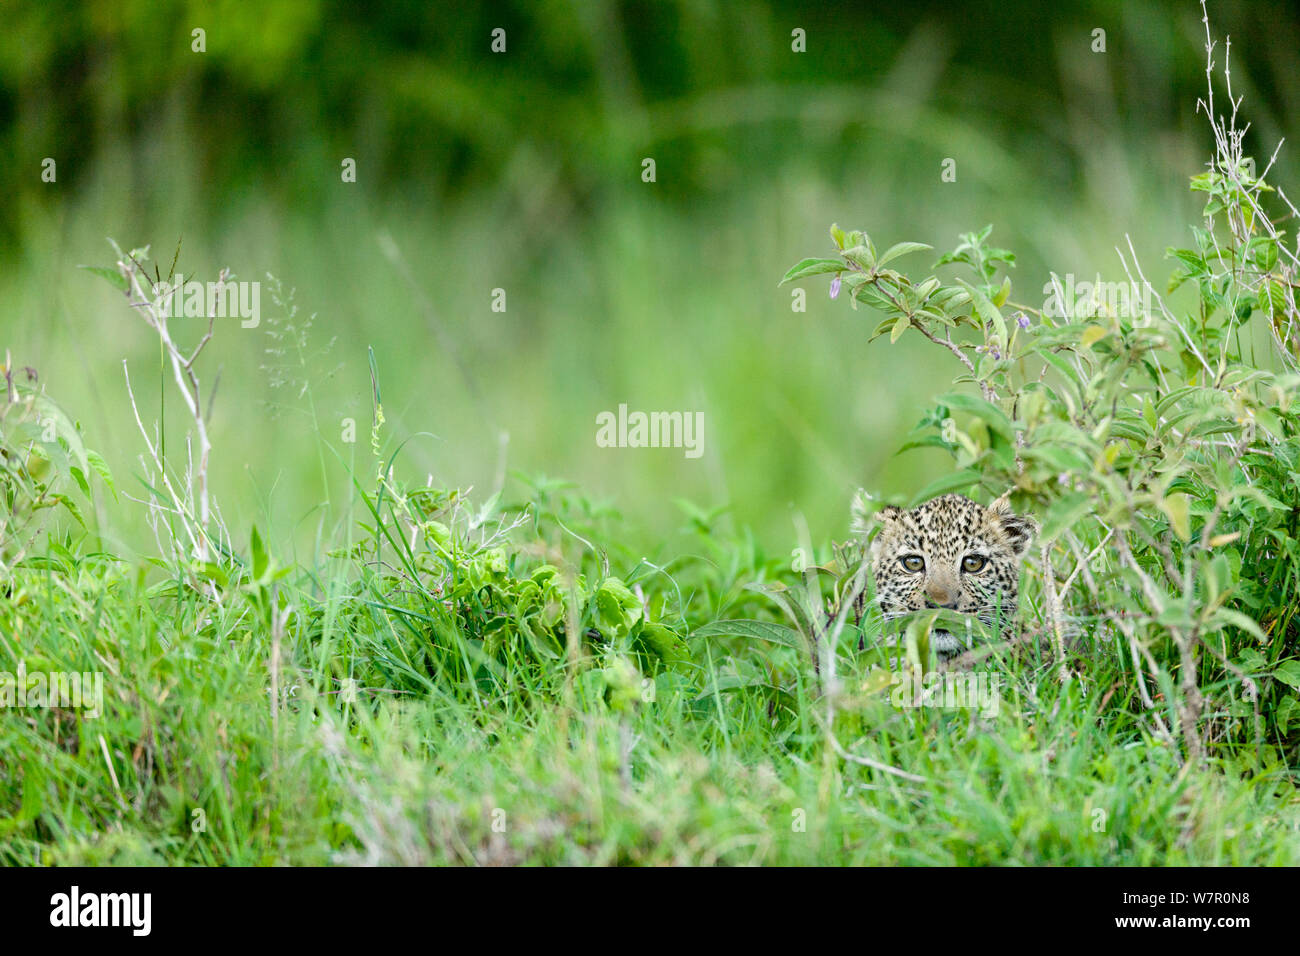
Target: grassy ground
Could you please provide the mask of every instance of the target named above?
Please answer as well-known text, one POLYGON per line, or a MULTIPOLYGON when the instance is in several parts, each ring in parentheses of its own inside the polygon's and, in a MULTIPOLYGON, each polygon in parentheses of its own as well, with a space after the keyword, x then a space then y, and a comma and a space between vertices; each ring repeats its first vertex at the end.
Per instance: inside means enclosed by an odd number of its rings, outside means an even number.
POLYGON ((72 709, 9 711, 0 726, 1 857, 5 863, 449 863, 1296 864, 1300 857, 1292 773, 1275 757, 1245 748, 1196 766, 1153 737, 1135 700, 1123 650, 1094 643, 1073 664, 1079 677, 1063 686, 1054 662, 1037 652, 987 663, 981 673, 998 684, 994 706, 899 708, 877 662, 854 652, 858 633, 843 631, 837 683, 824 695, 802 649, 779 635, 703 628, 716 620, 781 621, 779 609, 751 583, 800 585, 788 562, 697 518, 693 546, 662 568, 603 545, 619 528, 572 491, 529 490, 528 521, 441 494, 403 492, 393 485, 386 505, 359 491, 355 503, 370 516, 333 558, 313 567, 286 565, 254 545, 200 573, 175 565, 164 574, 87 549, 60 550, 44 566, 15 569, 0 620, 6 666, 23 659, 28 671, 104 672, 104 714, 92 720, 72 709), (686 640, 686 652, 650 642, 647 620, 686 640), (620 603, 610 575, 619 574, 635 600, 620 603))

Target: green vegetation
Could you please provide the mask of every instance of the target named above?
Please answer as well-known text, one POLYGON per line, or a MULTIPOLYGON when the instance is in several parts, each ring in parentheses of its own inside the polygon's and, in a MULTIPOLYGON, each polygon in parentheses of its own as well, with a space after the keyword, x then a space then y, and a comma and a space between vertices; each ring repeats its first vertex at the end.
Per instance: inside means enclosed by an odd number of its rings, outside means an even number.
MULTIPOLYGON (((837 455, 801 417, 840 411, 837 379, 811 374, 875 332, 880 366, 952 367, 939 388, 926 375, 892 393, 897 406, 931 405, 903 444, 898 475, 942 474, 908 490, 916 500, 954 489, 986 498, 1009 489, 1044 525, 1021 592, 1023 645, 986 647, 974 670, 987 697, 915 706, 906 688, 934 678, 924 614, 906 627, 902 662, 889 660, 878 615, 850 613, 866 585, 860 539, 811 529, 848 526, 849 495, 796 512, 794 546, 722 509, 676 499, 677 533, 658 537, 624 518, 587 485, 476 462, 482 490, 432 478, 422 436, 394 410, 419 403, 414 343, 431 340, 466 404, 430 412, 445 457, 471 432, 496 449, 498 415, 479 364, 447 355, 443 310, 424 301, 425 331, 377 328, 375 349, 321 342, 326 323, 274 278, 263 283, 265 324, 252 333, 274 411, 298 437, 279 445, 238 389, 219 385, 231 324, 199 328, 171 314, 167 281, 189 248, 117 249, 110 265, 59 276, 59 282, 105 281, 114 322, 150 338, 95 415, 132 426, 138 465, 114 461, 19 355, 6 360, 0 455, 0 674, 102 674, 103 706, 6 706, 0 713, 0 863, 364 863, 1300 864, 1300 527, 1300 263, 1280 224, 1293 211, 1244 153, 1231 121, 1210 108, 1216 155, 1192 185, 1199 215, 1190 247, 1170 249, 1171 282, 1149 291, 1140 240, 1124 248, 1125 275, 1099 289, 1062 275, 1042 303, 1043 271, 1018 293, 1011 274, 1029 270, 983 228, 923 270, 930 246, 832 226, 828 256, 799 261, 786 281, 830 279, 838 311, 826 332, 770 332, 757 336, 707 316, 707 301, 754 305, 777 281, 716 242, 706 268, 731 276, 657 330, 687 340, 692 319, 735 359, 698 367, 751 406, 772 380, 800 386, 790 399, 760 398, 798 440, 743 456, 746 489, 774 509, 810 488, 837 488, 837 455), (255 443, 272 449, 248 466, 260 515, 222 511, 223 495, 255 443), (336 361, 368 368, 367 402, 338 406, 330 391, 336 361), (213 410, 242 401, 246 434, 213 410)), ((574 294, 609 301, 617 328, 568 344, 594 376, 617 368, 619 382, 650 383, 669 358, 645 359, 641 317, 674 304, 662 278, 697 252, 678 221, 627 200, 584 237, 562 245, 531 310, 570 281, 619 285, 574 294)), ((357 263, 332 279, 327 257, 309 269, 313 304, 402 311, 378 268, 357 263)), ((425 236, 447 271, 518 241, 469 214, 450 233, 471 238, 468 252, 425 236)), ((728 233, 760 220, 789 221, 780 188, 724 219, 728 233)), ((550 364, 502 366, 502 388, 542 397, 550 364)), ((554 442, 543 400, 509 424, 554 442)), ((410 275, 407 245, 377 243, 395 275, 410 275)), ((605 393, 566 379, 567 410, 605 393)), ((346 201, 329 215, 353 254, 346 201)), ((859 496, 856 516, 868 528, 881 494, 859 496)), ((764 426, 762 412, 729 420, 750 438, 764 426)), ((644 480, 667 500, 662 462, 644 480)), ((796 243, 765 238, 763 261, 796 243)), ((590 415, 571 426, 590 444, 590 415)), ((532 347, 517 324, 511 348, 532 347)))

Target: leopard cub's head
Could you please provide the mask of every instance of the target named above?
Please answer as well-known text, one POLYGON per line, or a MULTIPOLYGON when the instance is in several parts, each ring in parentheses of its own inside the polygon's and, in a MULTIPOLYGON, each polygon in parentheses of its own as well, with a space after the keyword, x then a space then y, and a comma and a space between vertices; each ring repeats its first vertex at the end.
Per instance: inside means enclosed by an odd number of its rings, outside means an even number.
POLYGON ((946 608, 974 615, 990 624, 1008 620, 1016 611, 1021 562, 1039 526, 1032 518, 1012 514, 1004 496, 987 508, 960 494, 949 494, 930 500, 911 510, 888 506, 875 515, 880 529, 869 548, 878 601, 887 618, 926 608, 946 608))

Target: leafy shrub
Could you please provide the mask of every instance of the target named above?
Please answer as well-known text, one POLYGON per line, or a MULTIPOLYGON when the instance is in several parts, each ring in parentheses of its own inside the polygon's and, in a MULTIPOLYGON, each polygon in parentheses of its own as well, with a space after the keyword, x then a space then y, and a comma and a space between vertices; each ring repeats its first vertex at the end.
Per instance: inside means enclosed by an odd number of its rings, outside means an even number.
POLYGON ((439 686, 445 693, 471 686, 484 695, 557 696, 562 686, 565 659, 576 661, 590 690, 614 703, 627 703, 640 692, 641 677, 666 669, 691 672, 691 656, 665 599, 652 601, 610 572, 607 559, 590 562, 586 572, 530 557, 520 539, 530 523, 530 509, 512 511, 502 508, 495 497, 477 508, 459 491, 403 487, 385 474, 375 492, 362 495, 369 518, 362 526, 365 536, 348 550, 334 552, 356 570, 355 582, 343 599, 344 613, 334 626, 364 639, 371 651, 345 679, 420 692, 439 686))
POLYGON ((1300 481, 1300 316, 1296 304, 1300 263, 1265 208, 1276 193, 1246 155, 1234 120, 1214 118, 1212 94, 1204 104, 1218 148, 1209 168, 1190 182, 1207 199, 1190 248, 1169 248, 1177 267, 1163 293, 1149 284, 1129 245, 1122 282, 1083 286, 1053 275, 1040 306, 1013 299, 1014 254, 989 245, 991 227, 968 234, 921 279, 899 272, 897 261, 931 247, 906 241, 880 251, 867 233, 831 227, 834 256, 802 260, 788 271, 782 282, 829 274, 832 292, 883 314, 871 338, 920 334, 961 365, 953 386, 923 418, 905 448, 933 445, 950 453, 956 469, 916 494, 917 501, 950 491, 995 495, 1013 488, 1017 505, 1043 515, 1040 557, 1033 574, 1039 634, 1053 646, 1061 665, 1087 677, 1094 658, 1107 655, 1128 672, 1122 699, 1157 737, 1200 755, 1205 744, 1251 743, 1292 753, 1300 740, 1300 620, 1300 481), (1185 305, 1173 302, 1180 289, 1196 293, 1185 305))

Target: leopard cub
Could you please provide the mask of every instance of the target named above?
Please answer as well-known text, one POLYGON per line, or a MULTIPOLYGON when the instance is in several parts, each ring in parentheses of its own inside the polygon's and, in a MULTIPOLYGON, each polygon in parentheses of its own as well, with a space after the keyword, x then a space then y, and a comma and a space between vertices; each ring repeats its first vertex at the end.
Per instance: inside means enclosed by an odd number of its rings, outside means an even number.
MULTIPOLYGON (((1005 495, 986 508, 961 494, 946 494, 908 510, 888 505, 874 517, 879 527, 869 551, 877 598, 886 619, 926 608, 945 608, 972 615, 992 626, 1006 623, 1016 614, 1020 570, 1023 558, 1039 527, 1032 518, 1011 513, 1005 495)), ((949 658, 966 649, 961 639, 947 631, 934 631, 930 638, 941 658, 949 658)))

